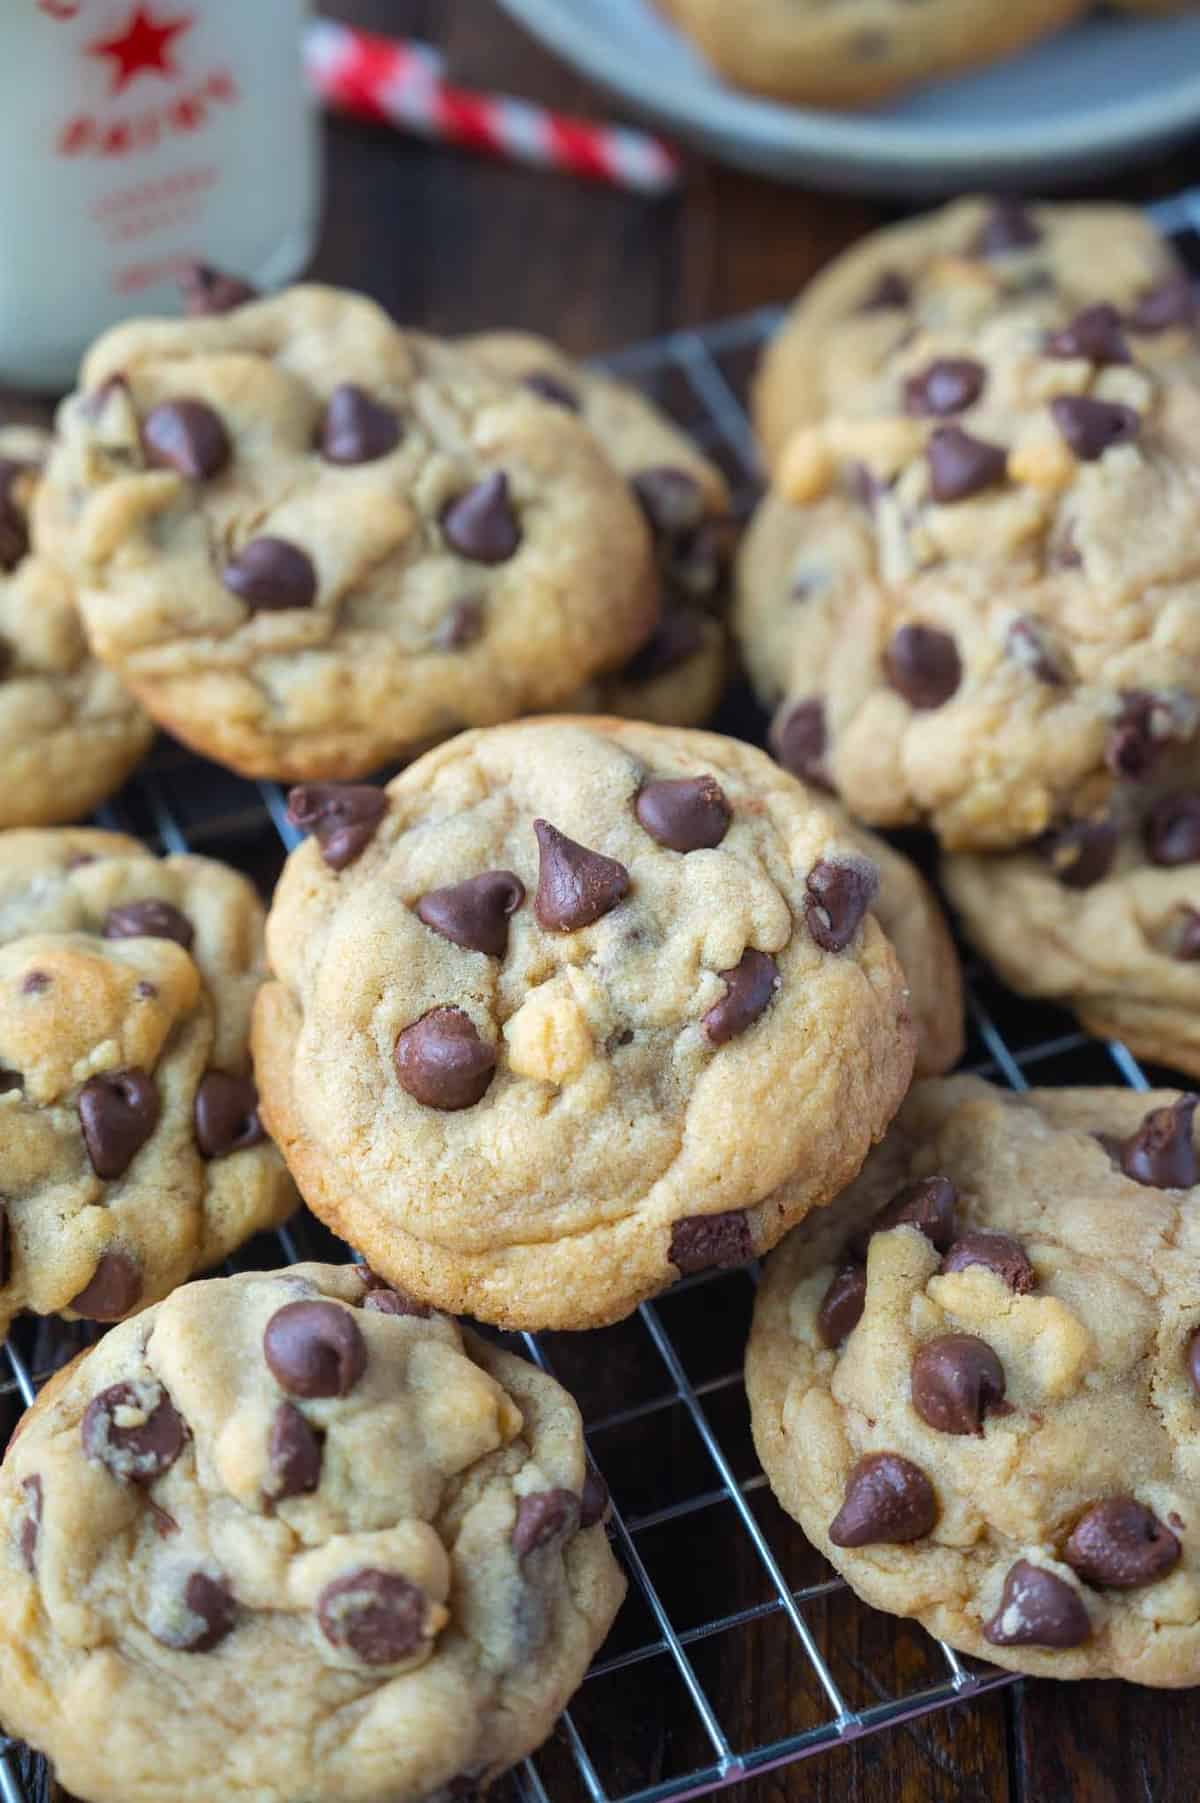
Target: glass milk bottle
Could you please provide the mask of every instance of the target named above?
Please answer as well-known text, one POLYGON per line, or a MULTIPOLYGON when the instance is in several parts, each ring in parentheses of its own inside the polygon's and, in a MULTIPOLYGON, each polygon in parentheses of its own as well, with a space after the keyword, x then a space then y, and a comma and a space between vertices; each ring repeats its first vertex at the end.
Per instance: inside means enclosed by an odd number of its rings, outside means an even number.
POLYGON ((197 259, 236 273, 256 286, 273 287, 296 275, 311 253, 318 205, 317 125, 301 71, 307 0, 0 0, 0 383, 18 387, 69 387, 82 350, 101 329, 127 315, 178 312, 177 271, 197 259))

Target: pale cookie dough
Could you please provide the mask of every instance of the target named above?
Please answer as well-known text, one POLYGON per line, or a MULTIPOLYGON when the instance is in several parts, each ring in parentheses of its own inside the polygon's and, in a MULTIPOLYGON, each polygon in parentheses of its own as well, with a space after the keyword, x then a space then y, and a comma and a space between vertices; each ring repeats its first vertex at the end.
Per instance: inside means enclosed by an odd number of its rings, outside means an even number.
POLYGON ((0 427, 0 828, 46 825, 81 817, 119 788, 146 750, 153 735, 153 724, 115 677, 89 655, 70 582, 59 566, 30 548, 28 515, 38 474, 51 442, 48 435, 30 428, 0 427))
POLYGON ((626 1589, 603 1529, 607 1492, 586 1461, 578 1410, 555 1380, 392 1291, 359 1266, 303 1266, 191 1284, 112 1333, 47 1386, 22 1424, 0 1471, 0 1714, 7 1729, 50 1756, 64 1785, 95 1803, 225 1803, 447 1803, 476 1793, 546 1738, 611 1624, 626 1589))
POLYGON ((1064 813, 1086 814, 1102 803, 1117 779, 1142 780, 1195 732, 1200 715, 1200 574, 1194 554, 1200 501, 1200 361, 1149 366, 1111 308, 1087 309, 1049 335, 1034 316, 1013 307, 966 334, 918 332, 893 358, 877 381, 875 416, 829 418, 793 437, 772 496, 749 534, 740 569, 737 625, 751 675, 768 705, 782 697, 772 741, 801 775, 815 755, 852 812, 874 824, 929 823, 950 848, 1002 848, 1030 839, 1064 813))
POLYGON ((907 1090, 915 1046, 903 974, 870 909, 878 877, 853 838, 756 749, 714 736, 611 720, 553 719, 467 734, 426 756, 384 790, 295 790, 292 817, 316 830, 285 866, 267 928, 273 976, 255 1008, 254 1051, 265 1116, 312 1208, 389 1276, 431 1303, 509 1326, 582 1328, 616 1320, 686 1271, 747 1260, 850 1179, 907 1090))
POLYGON ((759 1291, 746 1368, 755 1442, 775 1495, 867 1603, 918 1621, 960 1650, 1012 1669, 1055 1678, 1119 1677, 1144 1684, 1187 1687, 1200 1681, 1200 1196, 1192 1117, 1198 1098, 1112 1089, 1003 1092, 969 1077, 918 1084, 886 1140, 836 1206, 810 1218, 770 1259, 759 1291))
POLYGON ((560 703, 593 674, 619 664, 644 641, 657 609, 651 544, 640 511, 590 434, 570 414, 490 375, 467 353, 397 328, 370 300, 330 289, 304 286, 215 315, 176 321, 135 321, 105 334, 84 360, 80 391, 59 410, 60 441, 36 502, 40 543, 71 566, 92 647, 179 738, 248 776, 355 776, 460 729, 560 703))
POLYGON ((1072 1006, 1089 1032, 1123 1040, 1135 1054, 1200 1077, 1200 790, 1194 782, 1122 794, 1109 814, 1052 828, 1036 845, 1005 856, 957 854, 943 860, 942 880, 972 939, 1014 990, 1072 1006))
POLYGON ((106 832, 63 828, 0 833, 0 1335, 20 1310, 113 1321, 161 1297, 196 1271, 216 1264, 252 1234, 282 1221, 298 1205, 294 1188, 260 1124, 248 1050, 250 1008, 263 974, 263 909, 247 879, 216 862, 186 854, 158 860, 135 840, 106 832))
POLYGON ((985 319, 1015 303, 1033 309, 1049 328, 1089 304, 1108 301, 1124 315, 1142 356, 1169 358, 1194 347, 1195 307, 1181 264, 1141 211, 1111 204, 1032 204, 972 197, 870 234, 833 261, 803 290, 765 354, 753 388, 753 419, 770 465, 775 466, 794 431, 834 413, 858 413, 885 365, 913 332, 951 330, 969 336, 985 319))
POLYGON ((721 75, 732 83, 782 101, 828 108, 869 105, 909 86, 993 62, 1033 42, 1079 15, 1087 0, 929 0, 917 7, 903 0, 848 0, 831 7, 826 0, 748 0, 733 6, 726 0, 661 0, 665 8, 695 41, 721 75))

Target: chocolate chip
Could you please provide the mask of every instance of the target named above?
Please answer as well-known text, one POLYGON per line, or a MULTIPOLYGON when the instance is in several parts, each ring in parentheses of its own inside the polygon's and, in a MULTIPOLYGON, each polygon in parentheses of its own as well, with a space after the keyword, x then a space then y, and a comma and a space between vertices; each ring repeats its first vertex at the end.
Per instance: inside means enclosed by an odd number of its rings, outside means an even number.
POLYGON ((945 632, 920 624, 901 626, 893 635, 884 653, 884 670, 887 681, 916 710, 931 710, 942 706, 958 689, 962 676, 961 661, 953 638, 945 632))
POLYGON ((1049 336, 1044 347, 1047 355, 1058 358, 1084 359, 1098 366, 1125 364, 1130 363, 1130 352, 1122 330, 1122 321, 1117 309, 1109 303, 1102 302, 1085 308, 1064 328, 1049 336))
POLYGON ((859 1262, 845 1265, 835 1273, 822 1299, 817 1316, 818 1333, 826 1347, 836 1350, 857 1325, 864 1311, 867 1287, 866 1270, 859 1262))
POLYGON ((362 1568, 332 1583, 322 1591, 317 1603, 317 1620, 326 1639, 336 1648, 348 1648, 361 1663, 370 1666, 391 1665, 407 1659, 419 1650, 426 1637, 428 1601, 424 1592, 406 1577, 378 1569, 362 1568))
POLYGON ((683 608, 670 608, 664 610, 649 637, 623 668, 622 675, 625 680, 638 684, 652 681, 683 664, 700 650, 705 640, 700 617, 693 611, 683 608))
POLYGON ((805 914, 809 932, 818 946, 829 952, 839 952, 851 942, 878 892, 879 880, 877 867, 865 860, 851 862, 820 860, 806 878, 805 914))
POLYGON ((1195 1390, 1200 1394, 1200 1328, 1191 1335, 1186 1348, 1185 1358, 1189 1376, 1195 1390))
POLYGON ((106 1322, 119 1320, 133 1310, 141 1298, 144 1286, 141 1270, 129 1255, 119 1250, 103 1252, 88 1284, 68 1304, 74 1312, 86 1319, 106 1322))
POLYGON ((731 518, 707 518, 695 531, 672 543, 665 567, 667 585, 685 600, 708 602, 717 594, 727 574, 736 538, 736 528, 731 518))
POLYGON ((968 498, 1004 481, 1007 470, 1007 453, 1004 447, 975 437, 958 426, 943 426, 933 431, 926 448, 931 494, 938 503, 951 504, 968 498))
POLYGON ((782 982, 774 956, 748 947, 735 967, 718 973, 727 986, 725 996, 706 1011, 701 1020, 708 1038, 714 1045, 722 1045, 754 1024, 765 1011, 782 982))
POLYGON ((646 783, 638 793, 635 803, 636 816, 648 834, 660 844, 681 853, 717 847, 724 838, 732 818, 732 810, 722 789, 710 774, 691 779, 665 779, 646 783))
POLYGON ((1141 417, 1134 409, 1121 403, 1108 402, 1089 396, 1057 396, 1050 403, 1051 414, 1061 435, 1075 455, 1083 461, 1096 461, 1111 447, 1134 440, 1140 431, 1141 417))
POLYGON ((190 951, 194 940, 194 928, 188 917, 170 903, 154 898, 113 907, 106 916, 102 929, 103 937, 110 940, 138 937, 149 937, 171 940, 190 951))
POLYGON ((232 456, 232 445, 220 416, 205 403, 196 399, 185 398, 158 404, 144 419, 141 430, 143 448, 150 466, 171 468, 187 479, 199 481, 212 479, 228 465, 232 456))
POLYGON ((352 1311, 331 1301, 321 1299, 297 1301, 286 1305, 272 1315, 264 1331, 263 1348, 266 1363, 281 1387, 292 1395, 308 1398, 342 1397, 352 1392, 367 1366, 367 1347, 352 1311))
POLYGON ((491 870, 456 884, 428 891, 415 903, 415 911, 422 922, 456 945, 502 959, 508 949, 509 918, 523 903, 526 892, 522 881, 510 870, 491 870))
POLYGON ((214 1159, 263 1143, 265 1135, 258 1112, 258 1091, 250 1078, 211 1070, 201 1080, 194 1100, 193 1121, 196 1141, 203 1158, 214 1159))
POLYGON ((609 1489, 605 1481, 595 1469, 589 1465, 581 1492, 579 1523, 581 1531, 599 1524, 608 1514, 610 1503, 609 1489))
POLYGON ((182 269, 178 278, 187 314, 192 317, 224 314, 245 303, 258 298, 258 291, 245 281, 201 262, 195 262, 182 269))
POLYGON ((874 1544, 910 1542, 931 1532, 937 1513, 934 1491, 921 1468, 895 1453, 870 1453, 859 1460, 849 1474, 842 1506, 828 1529, 829 1537, 835 1546, 853 1548, 874 1544))
POLYGON ((502 472, 493 472, 446 506, 441 513, 441 529, 451 548, 465 558, 487 565, 497 565, 511 559, 521 543, 521 529, 511 503, 508 476, 502 472))
POLYGON ((334 389, 327 404, 318 434, 321 453, 327 461, 341 465, 357 465, 374 461, 390 453, 401 440, 400 422, 392 409, 376 401, 360 385, 342 384, 334 389))
POLYGON ((976 255, 986 258, 1003 255, 1012 251, 1030 248, 1041 242, 1042 232, 1025 205, 1017 199, 1000 199, 993 204, 974 242, 973 249, 976 255))
POLYGON ((318 586, 315 568, 307 553, 289 540, 267 535, 249 540, 222 571, 222 583, 253 611, 280 611, 307 608, 315 602, 318 586))
POLYGON ((21 1487, 24 1504, 24 1511, 19 1534, 19 1547, 23 1564, 31 1576, 35 1574, 38 1541, 43 1514, 44 1493, 41 1475, 35 1474, 22 1480, 21 1487))
POLYGON ((16 653, 9 640, 0 635, 0 681, 6 679, 15 666, 16 653))
POLYGON ((185 1425, 162 1386, 151 1378, 132 1383, 119 1383, 103 1390, 90 1401, 82 1418, 81 1437, 85 1457, 105 1465, 120 1482, 150 1484, 173 1465, 183 1450, 186 1437, 185 1425))
POLYGON ((17 477, 24 473, 29 466, 11 459, 0 459, 0 569, 11 571, 21 562, 28 550, 28 533, 24 514, 11 493, 17 477))
POLYGON ((907 379, 904 389, 905 413, 918 417, 946 417, 962 412, 979 399, 986 385, 987 373, 982 364, 970 359, 936 359, 926 368, 907 379))
POLYGON ((182 1598, 183 1610, 173 1609, 170 1624, 153 1631, 159 1643, 176 1651, 198 1654, 210 1652, 229 1635, 236 1624, 237 1608, 232 1592, 226 1580, 213 1578, 203 1572, 197 1571, 190 1574, 184 1585, 182 1598), (190 1621, 180 1619, 184 1611, 194 1619, 190 1621))
POLYGON ((572 1491, 560 1488, 523 1496, 518 1500, 516 1518, 511 1537, 512 1548, 519 1560, 546 1546, 578 1522, 579 1502, 572 1491))
POLYGON ((1063 1551, 1063 1559, 1088 1583, 1096 1587, 1131 1588, 1154 1582, 1166 1575, 1178 1562, 1181 1551, 1179 1540, 1150 1510, 1130 1496, 1119 1496, 1093 1504, 1076 1523, 1063 1551))
POLYGON ((272 1422, 268 1448, 271 1477, 269 1495, 276 1501, 314 1492, 320 1484, 323 1453, 322 1439, 305 1417, 293 1404, 284 1401, 277 1409, 272 1422))
POLYGON ((1119 1145, 1119 1160, 1122 1171, 1133 1180, 1146 1186, 1176 1189, 1190 1188, 1197 1183, 1197 1163, 1192 1134, 1192 1117, 1200 1101, 1200 1096, 1186 1092, 1174 1103, 1151 1110, 1133 1135, 1119 1145))
POLYGON ((5 1202, 0 1198, 0 1289, 8 1284, 12 1273, 11 1226, 5 1202))
POLYGON ((985 1415, 1004 1401, 1006 1384, 1002 1364, 992 1348, 981 1338, 961 1332, 940 1335, 922 1345, 914 1357, 911 1370, 911 1398, 915 1410, 932 1429, 952 1435, 982 1434, 985 1415))
POLYGON ((0 1095, 23 1089, 23 1078, 19 1073, 0 1065, 0 1095))
POLYGON ((623 865, 572 840, 541 818, 533 822, 540 852, 539 879, 534 902, 534 915, 545 929, 568 932, 590 925, 608 913, 629 891, 629 873, 623 865))
POLYGON ((1197 307, 1195 294, 1189 277, 1183 274, 1169 278, 1142 296, 1128 316, 1127 324, 1133 331, 1144 334, 1156 334, 1175 327, 1190 327, 1195 323, 1197 307))
POLYGON ((76 1103, 88 1157, 97 1176, 109 1182, 124 1175, 136 1154, 152 1135, 159 1120, 161 1104, 156 1084, 146 1072, 136 1069, 106 1073, 88 1080, 81 1089, 76 1103))
POLYGON ((669 466, 658 466, 640 470, 631 478, 631 487, 654 534, 661 539, 673 540, 697 530, 704 521, 706 506, 704 492, 695 478, 685 470, 669 466))
POLYGON ((825 759, 828 742, 824 703, 819 698, 811 697, 792 704, 777 714, 772 724, 769 737, 771 748, 779 763, 792 774, 825 790, 831 787, 825 759))
POLYGON ((860 313, 904 309, 911 304, 912 294, 909 282, 898 270, 884 269, 857 309, 860 313))
POLYGON ((371 785, 329 784, 298 785, 288 793, 287 819, 301 830, 315 834, 324 862, 332 869, 340 871, 355 861, 372 838, 388 806, 387 793, 371 785))
POLYGON ((399 1034, 394 1047, 394 1062, 401 1087, 423 1105, 445 1111, 456 1111, 478 1104, 492 1082, 497 1062, 495 1048, 482 1038, 467 1014, 456 1007, 446 1006, 433 1009, 399 1034))
POLYGON ((1121 709, 1106 739, 1105 762, 1115 775, 1131 780, 1140 780, 1150 773, 1159 760, 1173 727, 1173 714, 1167 698, 1145 691, 1122 691, 1121 709))
POLYGON ((1036 851, 1049 862, 1059 883, 1068 888, 1079 890, 1090 888, 1108 876, 1114 863, 1118 842, 1118 830, 1110 821, 1099 819, 1069 823, 1044 833, 1035 843, 1036 851))
POLYGON ((669 1257, 671 1263, 684 1275, 706 1270, 736 1268, 755 1256, 748 1218, 743 1210, 734 1210, 725 1213, 681 1218, 672 1224, 669 1257))
POLYGON ((1085 1606, 1075 1590, 1054 1574, 1023 1559, 1013 1565, 1006 1576, 999 1609, 983 1626, 984 1637, 995 1646, 1036 1645, 1054 1648, 1067 1648, 1081 1645, 1091 1636, 1091 1625, 1085 1606))
POLYGON ((429 1319, 432 1313, 430 1308, 406 1293, 390 1288, 371 1291, 364 1299, 363 1306, 365 1310, 390 1316, 429 1319))
POLYGON ((35 969, 26 973, 21 983, 20 990, 23 995, 34 995, 43 993, 51 987, 52 981, 49 973, 35 969))
POLYGON ((1151 807, 1143 822, 1143 836, 1148 857, 1157 866, 1172 867, 1200 861, 1200 794, 1194 793, 1173 796, 1160 800, 1151 807))
POLYGON ((955 1187, 946 1177, 935 1175, 906 1184, 873 1219, 864 1233, 855 1237, 854 1248, 865 1256, 866 1245, 873 1234, 904 1225, 914 1226, 942 1253, 947 1252, 955 1239, 955 1213, 958 1197, 955 1187))
POLYGON ((1027 1294, 1036 1287, 1036 1274, 1022 1246, 1015 1238, 1002 1233, 979 1230, 968 1230, 955 1239, 943 1258, 940 1267, 942 1274, 958 1272, 974 1266, 980 1266, 994 1273, 1016 1294, 1027 1294))
POLYGON ((439 622, 433 636, 435 646, 442 651, 460 650, 479 639, 483 631, 484 611, 482 601, 473 597, 465 597, 454 602, 439 622))
POLYGON ((558 376, 548 371, 534 371, 523 378, 522 385, 546 401, 573 412, 580 412, 580 401, 576 392, 558 376))
POLYGON ((1179 910, 1180 924, 1171 955, 1178 961, 1192 961, 1200 959, 1200 911, 1189 907, 1185 907, 1179 910))
POLYGON ((1040 681, 1051 686, 1062 686, 1066 680, 1063 656, 1053 644, 1045 628, 1036 620, 1025 617, 1013 622, 1008 631, 1005 643, 1007 653, 1013 660, 1027 669, 1040 681))

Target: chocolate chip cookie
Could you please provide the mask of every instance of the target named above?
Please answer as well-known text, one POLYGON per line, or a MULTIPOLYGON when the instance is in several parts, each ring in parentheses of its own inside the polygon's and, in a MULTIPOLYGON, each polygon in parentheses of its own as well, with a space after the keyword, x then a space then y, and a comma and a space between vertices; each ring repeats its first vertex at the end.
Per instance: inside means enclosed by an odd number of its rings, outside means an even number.
POLYGON ((0 828, 49 824, 79 818, 120 787, 146 750, 153 734, 152 723, 111 672, 95 661, 88 652, 71 582, 55 563, 30 549, 29 515, 34 489, 50 443, 49 436, 29 428, 0 427, 0 772, 0 828))
POLYGON ((870 910, 879 877, 856 841, 758 750, 714 736, 611 720, 554 719, 474 732, 436 749, 382 790, 309 786, 292 792, 292 816, 314 834, 287 862, 267 925, 273 976, 256 1006, 253 1046, 265 1117, 311 1207, 383 1272, 429 1303, 515 1327, 588 1327, 617 1319, 685 1272, 745 1261, 845 1184, 894 1113, 910 1079, 914 1039, 901 967, 870 910))
POLYGON ((734 7, 725 0, 663 0, 666 8, 728 82, 780 100, 825 108, 865 106, 913 85, 997 60, 1060 27, 1084 10, 1085 0, 928 0, 916 7, 901 0, 846 0, 834 7, 821 0, 757 0, 734 7))
POLYGON ((59 410, 60 439, 36 505, 42 543, 71 567, 91 644, 161 722, 192 746, 247 775, 310 778, 355 776, 460 729, 560 703, 595 673, 618 665, 642 644, 657 617, 652 550, 641 512, 588 431, 569 413, 491 375, 467 353, 399 329, 366 298, 308 286, 202 318, 128 323, 103 336, 84 361, 80 391, 59 410))
POLYGON ((554 345, 538 337, 516 332, 491 332, 464 340, 462 345, 498 375, 519 382, 553 406, 573 412, 592 430, 610 459, 630 485, 652 532, 660 574, 660 618, 650 637, 621 670, 595 680, 568 704, 574 711, 613 714, 669 725, 701 725, 714 713, 727 674, 725 633, 716 616, 724 614, 733 525, 725 478, 680 429, 631 386, 576 365, 554 345))
POLYGON ((772 467, 795 431, 832 413, 858 413, 887 362, 914 332, 953 330, 967 339, 984 320, 1014 304, 1034 311, 1046 329, 1059 325, 1087 306, 1105 301, 1118 309, 1143 358, 1171 357, 1194 344, 1195 307, 1191 287, 1174 253, 1140 210, 1108 204, 1045 204, 971 197, 868 235, 828 265, 805 289, 765 353, 754 387, 753 410, 756 428, 772 467))
POLYGON ((361 1267, 307 1265, 190 1284, 108 1336, 47 1386, 22 1424, 0 1471, 0 1710, 7 1728, 50 1756, 64 1785, 97 1803, 252 1795, 260 1803, 443 1803, 475 1793, 546 1738, 611 1624, 625 1587, 605 1536, 606 1490, 587 1466, 577 1408, 554 1380, 390 1289, 361 1267))
POLYGON ((1200 715, 1200 590, 1194 559, 1200 406, 1200 362, 1194 357, 1151 365, 1112 307, 1089 307, 1049 334, 1034 315, 1014 306, 971 332, 919 331, 887 361, 875 386, 874 413, 832 416, 794 436, 779 471, 779 489, 751 531, 742 561, 737 624, 752 677, 767 703, 779 702, 774 742, 798 745, 799 770, 816 754, 852 811, 876 825, 927 821, 950 848, 1003 848, 1035 837, 1063 814, 1088 815, 1119 781, 1143 781, 1194 735, 1200 715))
POLYGON ((196 1271, 217 1263, 254 1232, 282 1221, 297 1204, 295 1190, 260 1124, 248 1050, 250 1006, 262 976, 263 910, 248 881, 208 859, 184 855, 158 860, 132 838, 84 829, 28 829, 0 834, 0 1333, 21 1310, 112 1322, 154 1301, 196 1271))
POLYGON ((918 1084, 886 1140, 836 1206, 801 1226, 768 1263, 749 1344, 747 1379, 756 1445, 777 1498, 866 1602, 917 1620, 959 1649, 1012 1669, 1061 1678, 1119 1677, 1146 1684, 1183 1687, 1200 1681, 1200 1475, 1196 1455, 1200 1386, 1200 1296, 1194 1279, 1200 1238, 1200 1173, 1194 1139, 1196 1096, 1103 1089, 1003 1093, 972 1077, 918 1084))

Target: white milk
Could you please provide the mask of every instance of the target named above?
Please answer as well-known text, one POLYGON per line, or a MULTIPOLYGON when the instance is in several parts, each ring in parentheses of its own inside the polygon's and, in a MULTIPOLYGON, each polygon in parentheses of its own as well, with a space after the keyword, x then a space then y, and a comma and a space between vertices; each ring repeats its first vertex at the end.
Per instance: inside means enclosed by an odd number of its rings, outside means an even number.
POLYGON ((302 75, 301 36, 308 9, 306 0, 0 0, 0 382, 27 387, 68 387, 83 348, 102 328, 130 314, 179 312, 175 273, 182 262, 201 259, 267 288, 293 277, 311 254, 318 202, 317 128, 302 75))

